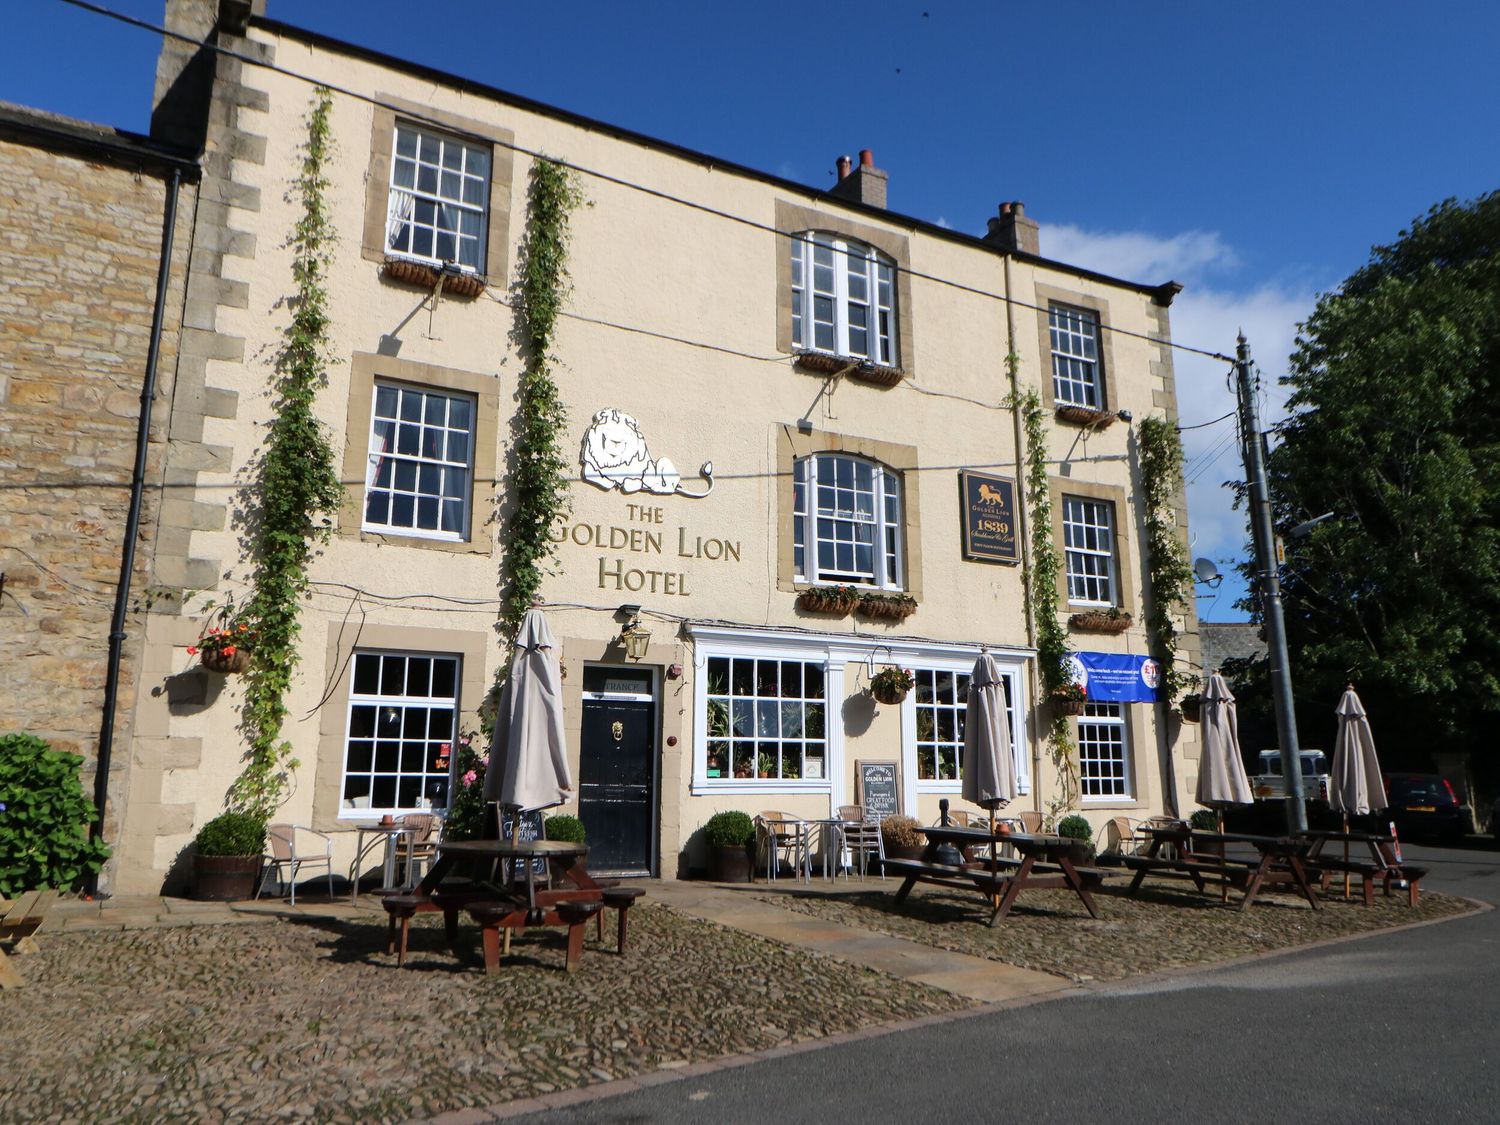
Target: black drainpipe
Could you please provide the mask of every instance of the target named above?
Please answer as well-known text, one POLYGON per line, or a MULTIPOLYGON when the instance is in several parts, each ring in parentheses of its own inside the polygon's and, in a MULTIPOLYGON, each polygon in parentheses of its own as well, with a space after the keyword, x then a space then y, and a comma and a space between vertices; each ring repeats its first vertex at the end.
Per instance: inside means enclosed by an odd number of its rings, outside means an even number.
MULTIPOLYGON (((148 456, 148 447, 165 305, 169 285, 181 171, 175 168, 171 171, 164 208, 162 241, 152 323, 138 423, 137 444, 120 572, 111 626, 94 791, 94 800, 97 816, 90 828, 90 839, 101 838, 108 795, 110 765, 118 699, 122 647, 127 635, 125 629, 142 507, 148 456)), ((98 892, 98 873, 90 873, 86 888, 91 895, 98 892)))

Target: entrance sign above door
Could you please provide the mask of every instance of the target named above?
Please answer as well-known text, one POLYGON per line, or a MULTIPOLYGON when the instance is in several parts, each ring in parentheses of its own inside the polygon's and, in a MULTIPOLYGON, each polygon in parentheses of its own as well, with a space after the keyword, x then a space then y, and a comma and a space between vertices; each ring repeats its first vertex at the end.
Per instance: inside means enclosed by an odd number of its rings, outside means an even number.
POLYGON ((963 517, 963 556, 969 560, 1006 564, 1019 563, 1019 552, 1015 504, 1015 485, 1012 479, 966 470, 959 472, 963 517))
POLYGON ((712 462, 705 462, 698 471, 708 484, 703 491, 689 491, 683 487, 681 476, 669 458, 653 459, 637 420, 614 407, 597 411, 584 435, 581 456, 584 480, 608 491, 617 488, 627 494, 643 491, 663 495, 675 494, 693 498, 707 497, 714 487, 712 462))

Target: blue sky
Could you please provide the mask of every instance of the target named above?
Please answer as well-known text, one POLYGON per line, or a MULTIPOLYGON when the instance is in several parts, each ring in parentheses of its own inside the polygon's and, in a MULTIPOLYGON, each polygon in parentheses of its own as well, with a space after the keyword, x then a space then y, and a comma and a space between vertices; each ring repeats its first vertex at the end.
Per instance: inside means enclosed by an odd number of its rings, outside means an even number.
MULTIPOLYGON (((1331 288, 1432 204, 1451 195, 1466 198, 1500 186, 1499 84, 1494 81, 1500 5, 1456 2, 1416 5, 1363 0, 1028 4, 942 0, 726 4, 691 2, 444 0, 418 7, 389 0, 269 0, 269 15, 816 186, 831 184, 835 156, 868 147, 891 176, 891 208, 977 234, 1002 200, 1021 199, 1042 225, 1043 254, 1137 280, 1177 279, 1188 286, 1172 310, 1176 340, 1229 354, 1242 326, 1267 377, 1264 411, 1274 421, 1285 395, 1274 383, 1315 295, 1331 288)), ((158 37, 49 0, 21 0, 6 12, 6 62, 0 69, 0 98, 137 131, 146 131, 158 37)), ((1240 472, 1230 421, 1184 434, 1194 551, 1227 567, 1244 552, 1245 524, 1221 483, 1240 472)), ((1181 355, 1177 365, 1182 423, 1208 422, 1234 408, 1221 364, 1181 355)), ((1235 582, 1198 603, 1206 620, 1232 620, 1235 582)), ((159 23, 162 0, 103 0, 116 10, 159 23)))

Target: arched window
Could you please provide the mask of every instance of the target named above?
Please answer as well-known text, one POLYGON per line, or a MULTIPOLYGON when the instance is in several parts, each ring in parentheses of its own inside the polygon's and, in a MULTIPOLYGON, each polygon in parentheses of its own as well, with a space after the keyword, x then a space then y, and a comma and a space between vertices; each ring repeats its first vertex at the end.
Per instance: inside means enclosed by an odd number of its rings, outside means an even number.
POLYGON ((797 576, 809 582, 832 584, 861 584, 886 589, 903 589, 901 485, 899 475, 874 462, 841 453, 819 453, 794 462, 794 551, 797 576))
POLYGON ((792 340, 794 348, 870 360, 883 366, 897 366, 895 273, 893 261, 865 243, 815 231, 800 233, 791 239, 792 313, 792 340))

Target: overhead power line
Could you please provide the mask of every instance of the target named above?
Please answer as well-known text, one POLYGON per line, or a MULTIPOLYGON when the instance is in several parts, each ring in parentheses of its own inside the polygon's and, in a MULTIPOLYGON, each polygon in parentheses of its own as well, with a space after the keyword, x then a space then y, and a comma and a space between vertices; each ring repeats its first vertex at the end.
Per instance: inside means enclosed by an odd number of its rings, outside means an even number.
MULTIPOLYGON (((396 113, 402 117, 442 130, 448 128, 442 122, 353 89, 317 79, 293 69, 218 45, 112 10, 86 0, 60 0, 65 4, 150 32, 197 46, 236 60, 396 113)), ((546 161, 590 177, 786 239, 797 238, 797 233, 783 231, 771 224, 671 194, 660 189, 509 142, 489 138, 494 145, 531 158, 546 161)), ((1020 308, 1043 313, 1049 309, 1016 298, 897 264, 892 268, 907 276, 1020 308)), ((1098 329, 1187 353, 1233 363, 1233 357, 1120 327, 1098 323, 1098 329)))

